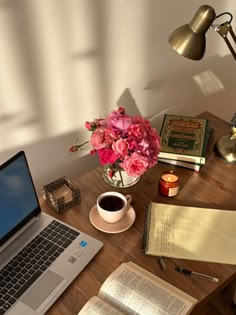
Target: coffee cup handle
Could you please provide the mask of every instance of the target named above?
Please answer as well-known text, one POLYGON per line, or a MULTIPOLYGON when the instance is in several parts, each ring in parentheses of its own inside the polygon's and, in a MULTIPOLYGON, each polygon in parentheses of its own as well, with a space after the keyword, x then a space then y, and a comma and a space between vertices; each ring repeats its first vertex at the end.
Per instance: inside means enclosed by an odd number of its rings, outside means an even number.
POLYGON ((129 194, 125 195, 125 196, 127 200, 126 211, 130 208, 130 204, 132 200, 132 195, 129 194))

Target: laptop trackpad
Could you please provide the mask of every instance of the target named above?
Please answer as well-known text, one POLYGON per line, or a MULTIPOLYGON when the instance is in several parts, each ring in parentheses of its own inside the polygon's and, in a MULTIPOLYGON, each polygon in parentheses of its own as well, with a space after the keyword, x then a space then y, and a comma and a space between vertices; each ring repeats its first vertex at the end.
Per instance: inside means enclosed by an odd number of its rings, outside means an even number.
POLYGON ((32 309, 37 310, 38 308, 42 309, 46 307, 46 306, 52 299, 60 290, 64 285, 67 282, 64 278, 50 270, 48 270, 29 290, 20 300, 25 304, 32 308, 32 309))

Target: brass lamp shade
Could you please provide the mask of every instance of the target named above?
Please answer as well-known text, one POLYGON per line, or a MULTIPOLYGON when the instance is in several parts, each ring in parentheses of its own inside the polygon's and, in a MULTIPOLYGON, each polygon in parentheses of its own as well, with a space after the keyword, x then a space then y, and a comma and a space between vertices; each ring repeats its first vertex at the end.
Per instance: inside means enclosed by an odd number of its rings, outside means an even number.
POLYGON ((204 56, 206 43, 205 34, 211 25, 214 20, 216 15, 214 9, 207 5, 202 5, 198 10, 189 24, 185 24, 177 29, 171 34, 169 38, 169 42, 173 49, 182 55, 190 59, 196 60, 200 60, 204 56))
POLYGON ((206 43, 205 36, 205 34, 199 34, 195 33, 190 29, 189 24, 185 24, 187 25, 182 26, 173 32, 170 36, 169 40, 170 44, 173 48, 175 50, 181 55, 193 60, 200 60, 204 56, 206 43))

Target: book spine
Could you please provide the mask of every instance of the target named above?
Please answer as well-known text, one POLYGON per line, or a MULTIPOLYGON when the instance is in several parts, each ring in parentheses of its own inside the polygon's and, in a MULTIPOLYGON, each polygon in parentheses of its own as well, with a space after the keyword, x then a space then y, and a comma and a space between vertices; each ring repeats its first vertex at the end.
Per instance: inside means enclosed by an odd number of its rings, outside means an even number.
POLYGON ((202 156, 203 160, 204 158, 204 162, 199 164, 205 164, 206 160, 206 154, 208 146, 208 142, 211 130, 210 129, 210 124, 208 120, 206 118, 206 123, 204 135, 203 141, 202 156))
POLYGON ((164 131, 165 126, 167 117, 167 114, 165 114, 163 118, 163 121, 161 126, 160 133, 159 133, 160 135, 161 137, 164 131))
POLYGON ((145 215, 144 228, 142 244, 142 250, 145 254, 148 250, 149 246, 149 235, 151 220, 151 212, 152 204, 150 201, 146 206, 145 211, 145 215))

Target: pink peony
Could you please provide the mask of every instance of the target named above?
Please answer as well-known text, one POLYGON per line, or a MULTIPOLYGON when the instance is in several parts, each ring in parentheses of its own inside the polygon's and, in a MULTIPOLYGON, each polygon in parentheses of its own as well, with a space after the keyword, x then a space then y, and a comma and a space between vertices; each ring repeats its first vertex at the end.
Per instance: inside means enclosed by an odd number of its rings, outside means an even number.
POLYGON ((127 115, 119 115, 121 116, 117 116, 111 117, 110 123, 109 124, 111 128, 113 128, 117 129, 121 131, 126 131, 128 128, 132 123, 132 117, 131 117, 127 115))
POLYGON ((135 152, 130 156, 126 157, 121 165, 122 168, 126 171, 127 175, 137 177, 142 175, 148 168, 149 167, 148 160, 146 157, 140 155, 135 152))
POLYGON ((120 156, 116 154, 112 149, 106 148, 105 149, 101 149, 97 151, 99 156, 100 162, 103 165, 110 164, 114 164, 117 160, 119 157, 120 156))

